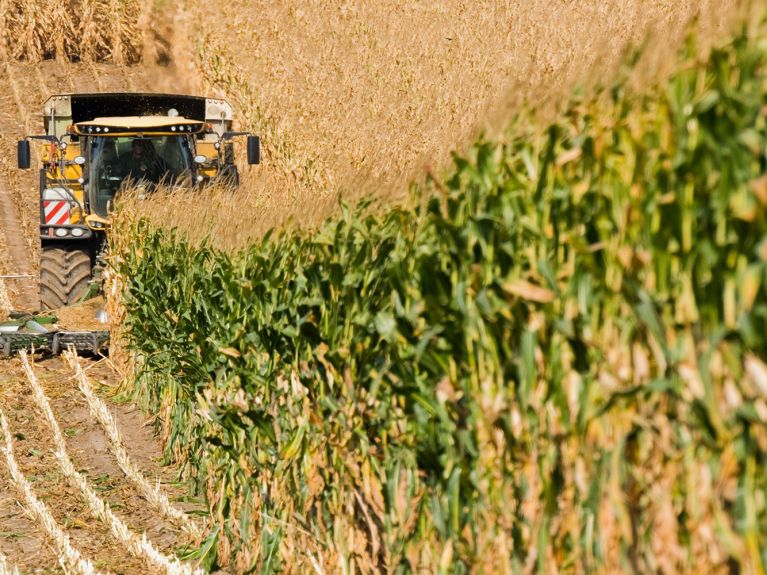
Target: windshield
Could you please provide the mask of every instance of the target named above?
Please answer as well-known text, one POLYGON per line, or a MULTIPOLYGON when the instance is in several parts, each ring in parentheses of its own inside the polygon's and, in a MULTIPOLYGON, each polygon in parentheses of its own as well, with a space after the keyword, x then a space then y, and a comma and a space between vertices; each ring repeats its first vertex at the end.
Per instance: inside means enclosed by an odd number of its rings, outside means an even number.
POLYGON ((173 136, 131 137, 93 137, 91 143, 91 157, 89 187, 96 213, 106 215, 108 203, 121 188, 130 184, 154 186, 158 184, 171 185, 190 181, 192 161, 192 152, 190 146, 190 136, 173 136))

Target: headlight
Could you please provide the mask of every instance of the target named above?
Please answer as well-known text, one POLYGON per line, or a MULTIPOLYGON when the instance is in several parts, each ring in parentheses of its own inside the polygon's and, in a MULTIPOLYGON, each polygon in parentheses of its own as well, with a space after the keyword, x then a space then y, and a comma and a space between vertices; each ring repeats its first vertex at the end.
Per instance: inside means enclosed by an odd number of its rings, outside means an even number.
POLYGON ((73 228, 71 231, 71 235, 74 237, 82 237, 84 234, 84 230, 81 228, 73 228))
POLYGON ((54 232, 54 234, 58 237, 66 237, 68 234, 68 229, 66 228, 56 228, 54 232))

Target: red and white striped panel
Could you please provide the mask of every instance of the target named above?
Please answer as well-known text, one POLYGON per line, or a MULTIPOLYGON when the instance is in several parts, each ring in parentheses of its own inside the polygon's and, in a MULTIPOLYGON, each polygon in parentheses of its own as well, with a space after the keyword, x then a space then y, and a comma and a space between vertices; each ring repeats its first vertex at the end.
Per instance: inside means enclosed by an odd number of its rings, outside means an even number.
POLYGON ((70 217, 70 206, 69 201, 63 200, 44 200, 43 203, 44 216, 45 224, 54 225, 61 225, 69 223, 70 217))

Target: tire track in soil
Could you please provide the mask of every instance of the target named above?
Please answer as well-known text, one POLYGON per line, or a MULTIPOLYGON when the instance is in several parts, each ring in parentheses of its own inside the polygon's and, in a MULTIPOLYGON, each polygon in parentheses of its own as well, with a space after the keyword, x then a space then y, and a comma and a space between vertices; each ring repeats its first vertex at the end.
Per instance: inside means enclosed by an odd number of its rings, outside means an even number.
POLYGON ((17 279, 5 282, 9 297, 14 308, 29 311, 37 310, 39 306, 36 272, 34 264, 35 257, 27 240, 30 234, 23 224, 28 217, 24 210, 24 202, 18 186, 12 181, 11 175, 15 169, 15 141, 24 136, 29 126, 29 116, 22 96, 27 93, 22 87, 12 64, 6 60, 0 71, 0 80, 11 88, 0 93, 0 122, 2 137, 2 145, 0 149, 0 216, 0 227, 5 255, 12 274, 29 275, 34 277, 17 279))
MULTIPOLYGON (((53 454, 49 428, 37 408, 18 359, 0 362, 1 400, 15 436, 15 455, 24 473, 33 485, 38 497, 45 501, 56 520, 68 534, 73 544, 100 569, 128 575, 148 573, 144 561, 129 555, 122 545, 115 541, 105 526, 94 519, 76 490, 65 481, 53 454)), ((67 451, 78 469, 86 474, 90 483, 117 514, 134 530, 145 533, 157 548, 169 555, 180 545, 189 541, 183 532, 158 517, 123 475, 108 449, 107 437, 90 415, 87 405, 71 377, 72 373, 58 357, 39 361, 32 367, 45 390, 63 433, 67 436, 67 451)), ((59 573, 55 555, 42 532, 20 507, 15 489, 9 482, 6 469, 0 464, 0 551, 22 570, 35 573, 59 573)), ((126 445, 134 461, 149 478, 160 480, 169 496, 181 496, 184 490, 173 486, 174 472, 157 464, 161 455, 159 444, 139 411, 118 405, 114 409, 126 445)), ((105 364, 81 359, 92 380, 115 381, 115 375, 105 364)))
POLYGON ((0 239, 4 247, 11 268, 8 273, 15 275, 28 275, 33 277, 8 279, 3 284, 9 286, 5 290, 14 308, 27 311, 33 311, 39 309, 37 290, 37 275, 28 248, 20 222, 19 213, 8 192, 10 185, 7 177, 0 170, 0 239))

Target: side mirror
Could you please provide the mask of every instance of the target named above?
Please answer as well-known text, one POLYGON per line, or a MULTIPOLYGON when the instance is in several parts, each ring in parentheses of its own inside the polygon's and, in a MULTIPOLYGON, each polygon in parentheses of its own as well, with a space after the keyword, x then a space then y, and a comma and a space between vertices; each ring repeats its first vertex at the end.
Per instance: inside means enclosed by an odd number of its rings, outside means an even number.
POLYGON ((29 169, 31 164, 30 157, 30 144, 28 140, 18 140, 17 152, 18 168, 21 169, 29 169))
POLYGON ((260 163, 260 138, 257 136, 247 136, 247 146, 248 164, 253 165, 260 163))

